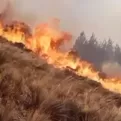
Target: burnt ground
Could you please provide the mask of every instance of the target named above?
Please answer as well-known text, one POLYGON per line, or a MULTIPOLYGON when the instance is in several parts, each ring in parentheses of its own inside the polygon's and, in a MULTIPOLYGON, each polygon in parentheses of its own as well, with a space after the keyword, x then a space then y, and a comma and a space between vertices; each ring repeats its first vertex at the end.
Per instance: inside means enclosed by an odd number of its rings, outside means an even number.
POLYGON ((7 41, 0 37, 0 121, 121 121, 121 94, 116 94, 105 89, 98 83, 83 77, 79 77, 67 70, 60 70, 55 68, 51 65, 48 65, 45 60, 43 60, 29 50, 25 49, 23 45, 19 44, 13 44, 7 41))

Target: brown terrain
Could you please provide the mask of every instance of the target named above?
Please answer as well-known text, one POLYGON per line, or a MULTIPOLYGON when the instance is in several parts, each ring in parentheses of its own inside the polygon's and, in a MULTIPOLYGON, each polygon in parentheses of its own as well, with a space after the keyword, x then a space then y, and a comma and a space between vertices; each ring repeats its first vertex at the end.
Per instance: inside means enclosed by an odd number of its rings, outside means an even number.
POLYGON ((22 44, 13 44, 2 38, 0 38, 0 121, 121 121, 121 95, 109 91, 103 88, 100 84, 96 82, 83 77, 80 77, 67 70, 60 70, 55 68, 51 65, 48 65, 45 60, 43 60, 35 54, 29 50, 25 49, 22 44))

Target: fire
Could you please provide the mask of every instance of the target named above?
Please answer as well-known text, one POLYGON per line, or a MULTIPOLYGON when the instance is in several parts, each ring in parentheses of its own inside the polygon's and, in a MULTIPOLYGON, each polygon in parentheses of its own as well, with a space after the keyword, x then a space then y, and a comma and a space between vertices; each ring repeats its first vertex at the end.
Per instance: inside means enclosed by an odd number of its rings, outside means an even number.
POLYGON ((60 46, 64 44, 65 41, 70 41, 72 37, 68 32, 61 31, 59 27, 54 25, 55 24, 49 24, 47 23, 41 24, 37 27, 31 32, 31 31, 28 26, 23 23, 17 22, 13 22, 12 24, 8 25, 3 25, 1 22, 0 27, 0 36, 1 36, 14 43, 14 42, 23 43, 26 47, 26 48, 30 49, 37 54, 43 58, 46 59, 49 64, 53 64, 54 66, 59 68, 62 69, 68 68, 73 70, 77 75, 87 77, 90 79, 94 80, 101 83, 104 87, 110 90, 121 92, 121 79, 115 78, 102 78, 98 72, 93 68, 92 64, 89 63, 80 59, 76 54, 74 51, 65 52, 61 52, 60 47, 60 46))
POLYGON ((27 26, 23 23, 21 23, 16 21, 14 22, 9 25, 3 25, 1 21, 0 26, 0 36, 2 36, 10 41, 14 43, 16 42, 20 42, 24 44, 24 43, 26 40, 27 32, 26 34, 27 30, 28 26, 27 26))

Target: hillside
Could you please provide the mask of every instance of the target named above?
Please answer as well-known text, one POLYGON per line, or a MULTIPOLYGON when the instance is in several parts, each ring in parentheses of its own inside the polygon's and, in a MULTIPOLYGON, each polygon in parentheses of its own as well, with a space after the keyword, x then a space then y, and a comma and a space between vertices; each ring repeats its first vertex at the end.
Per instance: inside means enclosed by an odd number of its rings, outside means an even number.
POLYGON ((22 45, 17 44, 13 44, 2 38, 0 38, 0 121, 119 121, 121 118, 120 108, 121 104, 121 95, 113 93, 103 88, 100 84, 96 82, 83 77, 80 77, 67 70, 60 70, 53 67, 52 65, 48 65, 45 60, 43 60, 30 51, 26 49, 24 49, 22 45))

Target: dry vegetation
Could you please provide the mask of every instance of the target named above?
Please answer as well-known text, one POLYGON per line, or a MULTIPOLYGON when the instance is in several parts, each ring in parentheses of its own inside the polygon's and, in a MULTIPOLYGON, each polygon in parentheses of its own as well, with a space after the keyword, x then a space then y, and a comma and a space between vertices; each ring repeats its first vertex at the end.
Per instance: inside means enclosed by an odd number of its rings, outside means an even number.
POLYGON ((115 94, 105 89, 98 83, 82 77, 79 77, 66 70, 62 71, 58 69, 53 68, 53 66, 48 64, 43 60, 38 57, 30 51, 25 49, 22 45, 16 44, 16 46, 0 38, 0 121, 121 121, 121 97, 119 94, 115 94))

